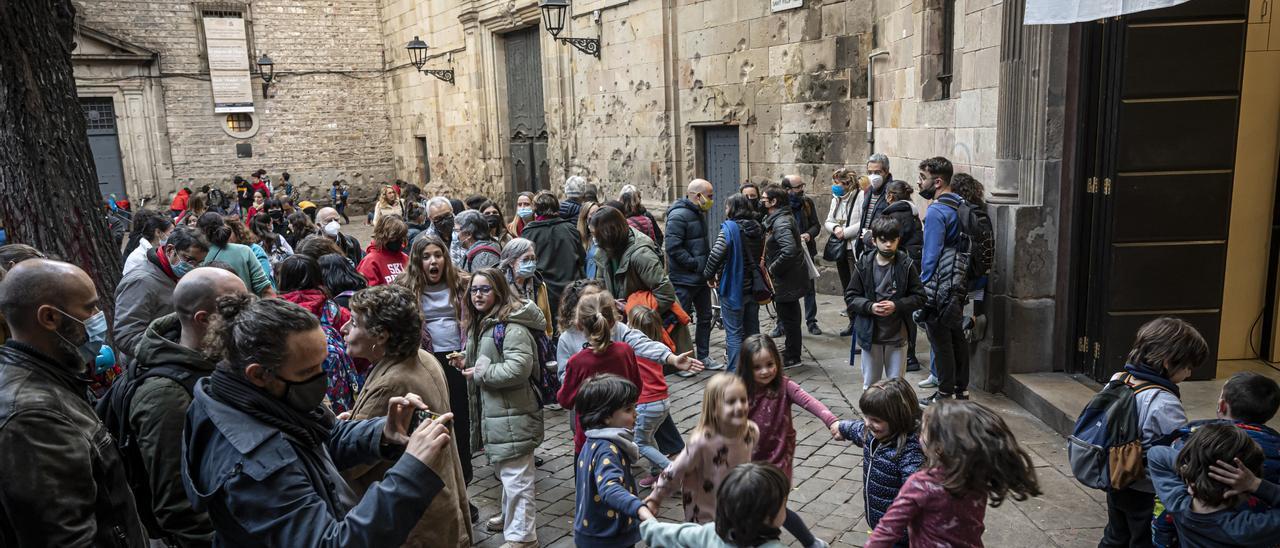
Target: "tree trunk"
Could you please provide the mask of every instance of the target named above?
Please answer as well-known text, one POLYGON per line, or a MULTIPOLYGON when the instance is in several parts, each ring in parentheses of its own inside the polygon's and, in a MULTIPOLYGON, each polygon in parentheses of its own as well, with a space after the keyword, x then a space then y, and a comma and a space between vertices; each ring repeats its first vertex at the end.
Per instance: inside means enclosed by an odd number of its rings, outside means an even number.
POLYGON ((86 121, 77 97, 71 62, 76 11, 70 0, 0 0, 0 71, 0 216, 11 242, 25 243, 83 268, 95 281, 103 310, 110 316, 114 309, 114 293, 122 268, 120 253, 108 227, 86 132, 86 121))

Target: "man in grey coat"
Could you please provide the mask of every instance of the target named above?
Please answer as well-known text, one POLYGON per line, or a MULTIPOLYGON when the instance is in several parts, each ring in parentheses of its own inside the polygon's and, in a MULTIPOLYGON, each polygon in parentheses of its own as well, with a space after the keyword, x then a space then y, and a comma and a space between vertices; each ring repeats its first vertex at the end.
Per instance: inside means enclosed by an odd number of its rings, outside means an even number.
POLYGON ((174 312, 172 296, 178 280, 203 262, 209 250, 209 244, 199 232, 183 227, 176 227, 162 244, 147 251, 145 263, 126 274, 117 287, 114 330, 115 350, 127 357, 135 356, 137 347, 150 323, 156 319, 174 312))

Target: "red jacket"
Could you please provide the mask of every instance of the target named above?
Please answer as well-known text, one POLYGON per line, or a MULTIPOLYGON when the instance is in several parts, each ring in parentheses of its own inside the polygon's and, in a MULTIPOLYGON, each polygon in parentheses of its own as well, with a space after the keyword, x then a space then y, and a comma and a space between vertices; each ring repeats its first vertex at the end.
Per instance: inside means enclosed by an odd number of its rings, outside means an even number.
POLYGON ((171 210, 176 211, 184 211, 188 209, 188 205, 190 192, 185 189, 181 189, 176 195, 171 204, 171 210))
MULTIPOLYGON (((319 318, 323 307, 329 299, 322 290, 314 289, 300 290, 279 294, 279 298, 299 305, 319 318)), ((339 307, 339 312, 334 327, 341 330, 351 318, 349 309, 343 307, 339 307)))
POLYGON ((361 261, 356 270, 365 277, 369 287, 392 283, 404 270, 409 258, 405 253, 398 251, 392 252, 382 248, 376 248, 371 250, 361 261))
MULTIPOLYGON (((633 382, 638 388, 642 388, 643 384, 634 351, 630 345, 622 342, 612 342, 602 354, 597 354, 589 347, 574 354, 567 362, 562 386, 557 395, 558 403, 566 409, 573 409, 578 390, 592 375, 604 373, 616 374, 633 382)), ((578 420, 574 428, 575 456, 579 453, 585 441, 585 434, 581 427, 579 414, 575 414, 578 420)))

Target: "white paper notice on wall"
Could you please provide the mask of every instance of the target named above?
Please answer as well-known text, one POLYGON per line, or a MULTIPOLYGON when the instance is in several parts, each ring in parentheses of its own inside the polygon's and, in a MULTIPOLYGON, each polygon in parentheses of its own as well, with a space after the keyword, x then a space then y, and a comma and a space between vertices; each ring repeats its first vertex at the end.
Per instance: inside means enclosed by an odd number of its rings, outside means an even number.
POLYGON ((1184 3, 1189 0, 1026 0, 1024 25, 1047 24, 1065 24, 1090 21, 1144 11, 1168 7, 1184 3))
POLYGON ((203 19, 215 113, 254 112, 252 84, 244 23, 243 17, 205 17, 203 19))
POLYGON ((771 11, 776 12, 799 8, 803 6, 803 0, 771 0, 771 11))

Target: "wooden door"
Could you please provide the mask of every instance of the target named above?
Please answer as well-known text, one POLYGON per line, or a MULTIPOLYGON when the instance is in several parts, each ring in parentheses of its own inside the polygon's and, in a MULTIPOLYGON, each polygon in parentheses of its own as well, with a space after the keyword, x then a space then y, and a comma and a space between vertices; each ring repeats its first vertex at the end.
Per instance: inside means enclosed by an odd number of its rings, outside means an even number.
POLYGON ((535 192, 549 189, 549 166, 547 160, 547 129, 544 104, 538 27, 530 27, 504 35, 506 68, 508 135, 509 154, 508 167, 511 174, 509 194, 513 197, 517 192, 528 191, 535 192))
POLYGON ((1083 239, 1078 291, 1086 297, 1077 313, 1075 348, 1077 369, 1102 381, 1123 367, 1135 333, 1142 324, 1161 316, 1177 316, 1196 326, 1210 344, 1210 359, 1195 370, 1193 378, 1213 378, 1215 371, 1223 290, 1247 12, 1247 0, 1195 0, 1178 6, 1087 24, 1084 62, 1087 103, 1082 128, 1085 172, 1081 178, 1076 221, 1083 239))
POLYGON ((109 97, 87 97, 79 99, 86 118, 86 128, 101 195, 107 197, 114 195, 119 199, 127 198, 125 186, 117 123, 113 99, 109 97))
POLYGON ((717 237, 720 224, 725 220, 724 205, 729 197, 738 191, 739 183, 739 128, 735 126, 714 126, 702 129, 703 143, 703 178, 711 182, 716 203, 708 214, 708 236, 713 241, 717 237))

